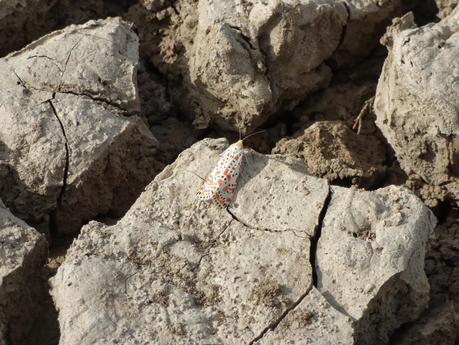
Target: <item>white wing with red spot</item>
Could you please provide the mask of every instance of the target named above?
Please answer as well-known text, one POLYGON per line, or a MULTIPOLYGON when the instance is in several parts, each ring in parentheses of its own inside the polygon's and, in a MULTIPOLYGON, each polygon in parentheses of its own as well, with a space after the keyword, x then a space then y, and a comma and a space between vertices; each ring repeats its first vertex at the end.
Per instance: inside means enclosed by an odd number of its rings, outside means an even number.
POLYGON ((242 143, 238 141, 237 143, 230 145, 222 154, 215 167, 202 184, 197 194, 197 198, 201 200, 208 200, 213 199, 220 206, 225 207, 229 205, 235 192, 240 171, 243 156, 242 143))

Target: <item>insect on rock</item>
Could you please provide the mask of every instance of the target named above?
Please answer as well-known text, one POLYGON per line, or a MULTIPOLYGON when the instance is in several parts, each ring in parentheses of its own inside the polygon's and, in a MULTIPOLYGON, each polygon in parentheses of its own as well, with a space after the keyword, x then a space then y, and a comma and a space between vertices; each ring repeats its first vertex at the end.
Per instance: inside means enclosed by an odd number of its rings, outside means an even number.
POLYGON ((258 131, 247 136, 239 140, 231 145, 222 153, 220 158, 216 165, 209 175, 204 180, 197 194, 197 198, 200 200, 207 201, 212 199, 220 206, 226 208, 231 202, 237 187, 239 176, 244 155, 243 141, 249 137, 265 131, 258 131))

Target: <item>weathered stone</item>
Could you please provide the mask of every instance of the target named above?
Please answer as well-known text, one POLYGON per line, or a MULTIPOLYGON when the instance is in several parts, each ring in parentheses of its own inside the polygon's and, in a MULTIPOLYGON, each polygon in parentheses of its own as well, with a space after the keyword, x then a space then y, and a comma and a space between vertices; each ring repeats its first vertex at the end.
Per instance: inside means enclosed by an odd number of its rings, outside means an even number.
POLYGON ((221 127, 235 131, 257 127, 279 110, 290 109, 315 91, 326 87, 332 75, 329 62, 340 65, 355 61, 356 57, 366 56, 377 44, 386 24, 397 14, 403 13, 402 0, 377 1, 373 0, 348 0, 340 2, 326 0, 276 1, 212 1, 204 0, 154 1, 144 0, 131 7, 128 16, 139 29, 143 44, 142 49, 156 67, 170 79, 169 92, 185 113, 192 114, 196 127, 205 128, 215 123, 221 127))
POLYGON ((355 335, 360 344, 385 344, 392 332, 402 324, 415 320, 426 306, 429 298, 429 286, 424 270, 425 244, 437 221, 430 210, 415 196, 407 190, 393 186, 371 192, 334 187, 331 200, 324 219, 316 256, 317 286, 329 303, 354 320, 355 335))
POLYGON ((177 13, 167 10, 168 2, 158 6, 150 6, 144 1, 143 12, 152 7, 152 13, 142 15, 142 9, 137 6, 131 10, 130 18, 142 26, 148 41, 148 31, 162 26, 162 40, 154 44, 160 51, 150 49, 153 62, 172 75, 180 75, 185 81, 176 87, 169 90, 183 101, 181 105, 184 111, 193 113, 197 128, 207 128, 211 121, 222 127, 234 130, 252 128, 262 123, 276 110, 297 104, 304 96, 326 86, 331 76, 331 70, 324 62, 337 48, 348 15, 343 3, 328 0, 300 1, 295 4, 289 1, 270 1, 263 3, 256 1, 241 3, 234 1, 215 1, 201 0, 197 6, 189 1, 179 1, 177 13), (157 16, 164 11, 168 21, 157 16), (154 21, 154 25, 146 25, 145 21, 154 21))
POLYGON ((388 0, 384 1, 372 0, 345 0, 348 13, 348 18, 344 32, 343 31, 342 41, 332 59, 339 65, 354 63, 363 57, 367 56, 377 44, 380 37, 384 32, 385 27, 389 24, 391 19, 403 12, 403 0, 388 0))
POLYGON ((259 340, 253 343, 258 345, 284 344, 325 345, 350 345, 355 343, 353 337, 352 320, 332 307, 320 293, 314 287, 294 309, 290 311, 287 315, 277 326, 274 330, 270 330, 259 340))
POLYGON ((0 61, 1 86, 0 91, 0 172, 5 182, 0 187, 0 193, 6 204, 18 215, 32 224, 42 224, 46 233, 51 215, 51 224, 61 232, 77 231, 82 224, 98 215, 108 213, 119 216, 125 211, 162 166, 153 158, 157 142, 144 123, 134 116, 125 117, 138 111, 139 104, 136 86, 136 68, 138 60, 138 40, 128 24, 117 18, 100 21, 93 21, 81 26, 72 26, 64 30, 52 33, 0 61))
POLYGON ((46 260, 47 250, 47 244, 44 236, 11 214, 0 199, 0 344, 21 344, 28 332, 32 328, 34 320, 38 315, 37 299, 41 298, 40 271, 46 260))
POLYGON ((412 15, 408 14, 395 22, 386 34, 383 41, 389 49, 389 55, 385 63, 378 85, 374 108, 377 115, 377 125, 393 148, 402 167, 408 175, 417 175, 426 183, 446 189, 450 198, 459 202, 459 73, 459 9, 456 9, 451 15, 440 22, 417 28, 414 24, 412 15))
POLYGON ((359 192, 336 187, 324 221, 317 256, 318 283, 323 297, 312 286, 314 274, 310 266, 311 252, 329 192, 329 186, 325 180, 307 176, 305 167, 299 160, 279 155, 266 156, 248 152, 235 199, 227 210, 215 204, 197 201, 194 195, 202 182, 198 176, 205 176, 212 168, 227 145, 227 141, 205 139, 181 153, 175 162, 158 175, 123 218, 113 227, 94 222, 87 224, 70 249, 64 262, 51 282, 52 294, 59 312, 61 344, 124 343, 128 344, 145 339, 160 344, 175 342, 194 344, 276 343, 285 337, 285 343, 318 339, 319 344, 367 344, 369 337, 385 340, 388 333, 417 315, 426 302, 428 287, 423 270, 424 246, 435 219, 415 196, 403 189, 393 187, 373 192, 359 192), (374 262, 365 261, 361 249, 377 245, 374 249, 374 262), (371 322, 378 322, 378 331, 368 331, 371 322), (350 286, 352 274, 362 277, 350 286), (354 266, 343 261, 349 256, 354 266), (397 306, 401 315, 392 315, 397 306), (345 233, 338 227, 342 220, 345 233), (346 214, 353 215, 354 224, 346 214))
POLYGON ((377 180, 384 172, 383 164, 386 157, 384 143, 380 141, 373 135, 371 139, 367 136, 357 134, 340 121, 319 121, 306 129, 302 135, 291 139, 285 138, 279 141, 273 151, 273 153, 285 154, 292 154, 304 160, 308 170, 312 175, 326 178, 331 181, 350 179, 357 179, 364 183, 368 184, 371 180, 377 180))
POLYGON ((425 268, 431 289, 429 306, 416 321, 401 329, 395 338, 394 345, 413 345, 417 344, 436 345, 455 345, 459 336, 459 330, 458 326, 459 320, 459 210, 452 210, 447 216, 445 221, 437 227, 433 237, 429 240, 425 262, 425 268))
POLYGON ((458 0, 435 0, 435 2, 438 8, 438 16, 441 18, 447 17, 457 6, 459 2, 458 0))
POLYGON ((240 186, 231 213, 215 205, 197 201, 194 196, 202 181, 193 174, 204 176, 212 167, 227 144, 224 140, 203 140, 185 151, 153 181, 121 221, 110 227, 93 222, 84 227, 78 239, 74 242, 57 274, 52 280, 52 293, 58 309, 61 332, 61 344, 130 343, 144 339, 160 344, 175 343, 248 343, 262 333, 266 327, 275 322, 312 288, 312 274, 309 259, 310 239, 329 191, 326 181, 304 175, 304 167, 297 172, 299 162, 290 164, 279 157, 250 154, 248 168, 242 176, 240 186), (289 192, 288 196, 274 189, 272 182, 276 177, 289 192), (289 213, 296 220, 289 226, 284 223, 289 213), (298 205, 304 205, 303 212, 298 212, 298 205))

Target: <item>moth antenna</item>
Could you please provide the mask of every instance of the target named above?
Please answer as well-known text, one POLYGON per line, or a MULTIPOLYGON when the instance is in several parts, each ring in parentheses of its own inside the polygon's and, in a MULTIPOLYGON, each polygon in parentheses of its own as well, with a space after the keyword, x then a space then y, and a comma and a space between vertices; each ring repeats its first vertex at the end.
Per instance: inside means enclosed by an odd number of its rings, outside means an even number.
POLYGON ((199 178, 203 181, 205 181, 205 179, 194 172, 187 170, 185 170, 186 172, 191 173, 198 177, 199 178))
POLYGON ((261 130, 256 132, 255 132, 248 135, 241 139, 240 140, 244 141, 246 139, 250 137, 261 133, 266 132, 266 130, 261 130))

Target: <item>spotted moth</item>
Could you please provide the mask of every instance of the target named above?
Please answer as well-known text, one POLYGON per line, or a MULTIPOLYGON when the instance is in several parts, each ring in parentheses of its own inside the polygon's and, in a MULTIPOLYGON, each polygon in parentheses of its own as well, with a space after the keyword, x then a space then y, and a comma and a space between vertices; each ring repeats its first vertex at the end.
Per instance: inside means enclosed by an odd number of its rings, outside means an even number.
POLYGON ((197 194, 197 199, 206 201, 213 199, 216 203, 222 207, 227 207, 231 202, 237 187, 238 180, 244 156, 243 140, 244 140, 250 136, 263 132, 261 131, 252 134, 232 144, 221 154, 220 158, 215 167, 205 179, 200 188, 197 194))

